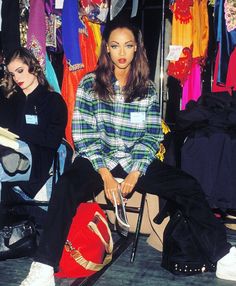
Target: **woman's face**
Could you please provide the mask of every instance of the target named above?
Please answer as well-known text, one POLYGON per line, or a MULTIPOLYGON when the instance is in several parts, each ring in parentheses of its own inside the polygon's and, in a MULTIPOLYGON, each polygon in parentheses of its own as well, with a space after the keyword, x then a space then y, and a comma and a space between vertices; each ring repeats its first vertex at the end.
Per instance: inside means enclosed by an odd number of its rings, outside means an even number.
POLYGON ((133 32, 126 28, 117 28, 111 32, 107 45, 107 50, 110 55, 110 57, 115 67, 115 71, 122 70, 129 70, 131 62, 132 62, 137 46, 133 32))
POLYGON ((9 63, 7 67, 8 71, 11 75, 16 84, 21 88, 26 95, 27 95, 33 91, 37 86, 38 84, 38 80, 36 76, 28 72, 29 68, 21 59, 18 59, 16 58, 9 63))

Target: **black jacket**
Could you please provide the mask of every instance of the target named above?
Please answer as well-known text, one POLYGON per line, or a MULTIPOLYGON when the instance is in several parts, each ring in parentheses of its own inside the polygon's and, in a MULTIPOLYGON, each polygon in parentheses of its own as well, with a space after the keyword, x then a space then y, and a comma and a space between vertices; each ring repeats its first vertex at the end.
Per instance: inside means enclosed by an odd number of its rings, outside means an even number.
MULTIPOLYGON (((32 93, 27 96, 21 93, 13 96, 16 98, 10 98, 8 102, 4 102, 4 108, 5 112, 10 118, 8 127, 5 118, 3 127, 7 127, 12 131, 19 135, 21 140, 26 142, 29 146, 32 154, 32 168, 29 182, 22 182, 19 184, 24 190, 28 194, 33 197, 43 185, 47 181, 49 170, 52 164, 56 151, 60 144, 65 134, 65 129, 67 121, 67 110, 66 105, 61 95, 55 92, 48 91, 45 87, 39 85, 32 93), (31 124, 27 123, 27 115, 37 119, 37 124, 31 124)), ((2 126, 1 121, 0 124, 2 126)))

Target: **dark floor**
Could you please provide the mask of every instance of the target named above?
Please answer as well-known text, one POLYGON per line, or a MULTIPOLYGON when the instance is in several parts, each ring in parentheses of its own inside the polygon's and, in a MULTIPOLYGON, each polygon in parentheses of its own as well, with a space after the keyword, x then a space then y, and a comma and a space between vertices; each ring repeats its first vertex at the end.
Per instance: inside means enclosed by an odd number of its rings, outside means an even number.
MULTIPOLYGON (((131 264, 129 261, 131 249, 130 245, 105 272, 99 278, 96 282, 83 282, 72 279, 58 279, 56 283, 57 286, 76 286, 81 285, 112 286, 140 285, 155 286, 186 286, 193 285, 224 286, 236 285, 236 282, 223 281, 216 278, 214 273, 206 273, 189 277, 183 277, 175 276, 160 267, 161 258, 161 254, 147 244, 145 236, 141 236, 139 240, 138 249, 136 256, 135 262, 131 264)), ((20 284, 20 283, 26 275, 30 266, 32 260, 29 258, 22 258, 18 259, 10 260, 0 262, 0 285, 9 286, 15 286, 20 284)), ((227 230, 228 238, 231 243, 236 245, 236 231, 231 230, 227 230)))

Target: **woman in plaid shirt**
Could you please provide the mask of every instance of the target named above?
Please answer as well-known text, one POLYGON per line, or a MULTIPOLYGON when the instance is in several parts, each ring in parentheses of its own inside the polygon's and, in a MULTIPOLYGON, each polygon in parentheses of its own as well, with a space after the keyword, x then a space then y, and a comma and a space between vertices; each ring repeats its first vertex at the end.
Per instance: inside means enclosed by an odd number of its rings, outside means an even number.
POLYGON ((159 161, 156 157, 160 142, 163 138, 161 128, 160 107, 156 90, 154 84, 148 79, 149 69, 141 35, 138 29, 126 22, 117 19, 106 25, 104 30, 100 56, 96 70, 83 78, 78 88, 72 126, 75 148, 77 155, 70 169, 62 175, 58 182, 50 202, 46 223, 35 258, 28 276, 21 284, 21 286, 51 286, 55 285, 53 273, 59 262, 71 223, 73 217, 79 204, 93 198, 93 194, 97 195, 103 188, 107 198, 113 203, 113 193, 119 202, 117 194, 119 187, 124 197, 136 190, 140 192, 148 192, 172 201, 176 202, 182 211, 195 224, 196 232, 203 234, 198 239, 212 263, 217 262, 217 276, 227 279, 236 280, 235 270, 236 264, 236 249, 227 242, 224 226, 215 219, 205 199, 200 186, 194 178, 178 169, 169 166, 159 161), (124 179, 120 185, 114 178, 119 177, 124 179), (211 243, 206 243, 205 237, 211 243))

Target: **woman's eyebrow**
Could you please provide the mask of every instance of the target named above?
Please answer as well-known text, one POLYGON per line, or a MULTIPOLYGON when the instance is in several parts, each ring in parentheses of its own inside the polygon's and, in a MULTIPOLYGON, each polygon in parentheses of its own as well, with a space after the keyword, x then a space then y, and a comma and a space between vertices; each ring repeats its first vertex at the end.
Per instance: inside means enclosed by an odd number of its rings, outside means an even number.
MULTIPOLYGON (((134 40, 130 40, 124 43, 127 44, 131 42, 131 43, 135 43, 135 41, 134 40)), ((111 45, 112 43, 121 44, 119 42, 113 40, 112 42, 111 40, 111 45)))
POLYGON ((20 70, 18 69, 22 69, 22 67, 20 66, 16 68, 15 71, 20 70))

